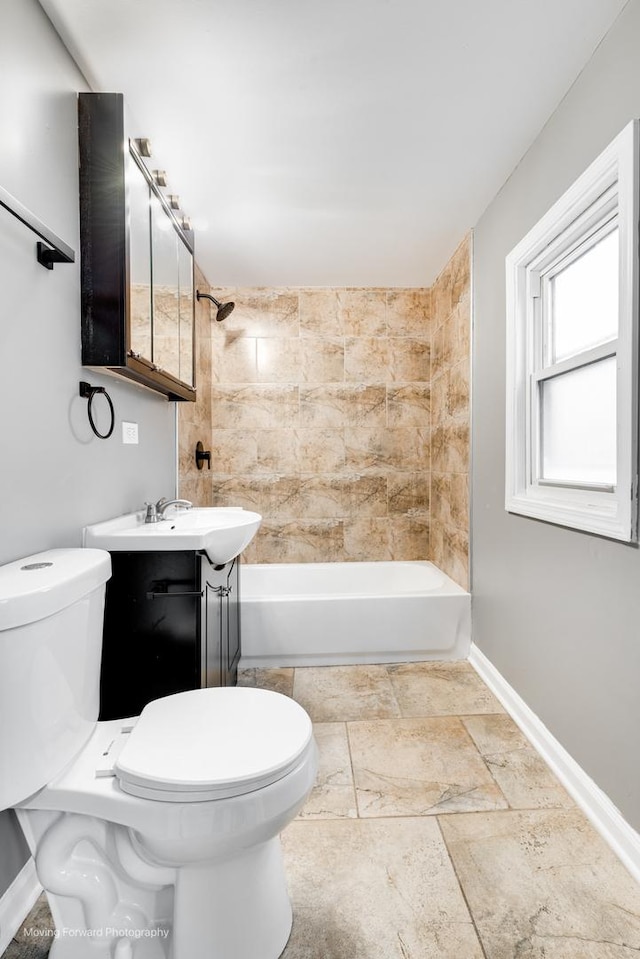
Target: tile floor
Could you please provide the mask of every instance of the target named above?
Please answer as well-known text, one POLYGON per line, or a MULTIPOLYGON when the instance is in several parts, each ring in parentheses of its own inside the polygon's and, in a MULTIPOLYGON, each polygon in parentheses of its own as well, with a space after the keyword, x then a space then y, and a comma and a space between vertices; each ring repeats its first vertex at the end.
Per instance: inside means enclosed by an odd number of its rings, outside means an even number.
MULTIPOLYGON (((294 696, 311 714, 320 753, 318 782, 303 810, 282 836, 294 911, 294 927, 282 959, 621 959, 640 954, 640 890, 468 664, 420 663, 406 665, 260 670, 244 670, 239 682, 269 688, 294 696)), ((48 946, 16 937, 3 959, 42 959, 48 946)), ((43 908, 30 922, 47 923, 43 908)))

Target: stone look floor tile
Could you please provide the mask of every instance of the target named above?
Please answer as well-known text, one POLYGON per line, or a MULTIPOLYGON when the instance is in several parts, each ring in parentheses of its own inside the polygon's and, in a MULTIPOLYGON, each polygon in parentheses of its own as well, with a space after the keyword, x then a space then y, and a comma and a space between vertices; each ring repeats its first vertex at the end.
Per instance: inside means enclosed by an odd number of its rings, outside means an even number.
POLYGON ((244 686, 257 687, 281 693, 290 697, 292 696, 294 676, 294 668, 281 667, 283 668, 251 668, 238 670, 238 686, 244 686))
POLYGON ((418 718, 348 723, 348 729, 359 814, 363 817, 431 815, 448 811, 469 811, 506 808, 507 803, 487 768, 461 721, 454 717, 418 718))
POLYGON ((385 666, 361 666, 308 667, 295 669, 293 696, 306 710, 314 722, 326 722, 376 718, 387 718, 401 716, 385 666))
POLYGON ((536 752, 511 718, 507 714, 466 717, 462 720, 509 804, 513 808, 573 807, 574 802, 541 757, 536 752))
POLYGON ((294 920, 292 935, 281 959, 482 959, 482 952, 435 819, 295 822, 283 833, 285 864, 293 904, 294 920))
POLYGON ((387 667, 392 686, 401 711, 401 715, 407 717, 419 716, 464 715, 504 712, 503 708, 468 662, 427 662, 400 664, 387 667))
POLYGON ((512 811, 473 815, 441 816, 439 822, 488 959, 621 959, 640 953, 640 888, 578 809, 512 811))
POLYGON ((342 723, 321 723, 314 725, 314 733, 319 753, 319 766, 316 783, 308 800, 298 818, 303 819, 357 818, 357 811, 346 724, 342 723))
POLYGON ((54 939, 52 933, 55 928, 46 897, 43 893, 38 899, 20 927, 16 935, 2 955, 2 959, 46 959, 54 939), (34 935, 34 930, 38 931, 41 935, 34 935))
MULTIPOLYGON (((283 845, 294 910, 294 927, 282 959, 621 959, 640 954, 640 888, 578 810, 467 663, 424 663, 392 666, 306 668, 294 669, 242 670, 239 682, 295 695, 313 717, 321 761, 317 784, 300 816, 284 831, 283 845), (528 804, 528 809, 505 809, 508 800, 512 806, 528 804), (354 772, 358 791, 354 806, 354 772)), ((46 900, 40 900, 1 959, 45 959, 53 939, 26 935, 24 930, 52 928, 46 900)))

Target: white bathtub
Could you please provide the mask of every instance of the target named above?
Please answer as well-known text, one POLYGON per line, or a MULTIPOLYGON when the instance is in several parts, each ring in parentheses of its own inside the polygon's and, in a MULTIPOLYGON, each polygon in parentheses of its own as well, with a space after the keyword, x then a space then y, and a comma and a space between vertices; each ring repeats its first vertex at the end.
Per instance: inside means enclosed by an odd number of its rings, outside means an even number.
POLYGON ((244 564, 241 569, 241 665, 245 667, 362 664, 431 660, 454 660, 467 658, 470 642, 470 595, 430 562, 356 562, 352 563, 268 564, 244 564))

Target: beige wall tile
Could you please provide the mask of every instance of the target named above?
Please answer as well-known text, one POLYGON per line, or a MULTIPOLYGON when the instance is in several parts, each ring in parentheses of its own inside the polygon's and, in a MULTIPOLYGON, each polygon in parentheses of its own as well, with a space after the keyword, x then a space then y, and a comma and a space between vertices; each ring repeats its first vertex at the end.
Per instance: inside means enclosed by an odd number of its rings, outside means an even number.
POLYGON ((298 477, 249 474, 251 475, 226 476, 212 473, 211 479, 213 492, 212 497, 214 506, 238 506, 258 512, 265 518, 282 519, 294 518, 301 515, 299 492, 299 482, 298 477))
POLYGON ((211 356, 212 382, 217 383, 234 384, 253 383, 258 381, 256 338, 234 335, 227 332, 224 337, 216 339, 211 356))
POLYGON ((387 291, 387 330, 390 335, 397 336, 420 336, 429 337, 431 333, 431 289, 417 289, 387 291))
POLYGON ((415 381, 430 382, 430 341, 426 338, 408 337, 390 337, 388 343, 388 352, 389 358, 387 380, 402 382, 411 382, 415 381))
POLYGON ((298 293, 268 289, 251 289, 236 292, 234 312, 221 324, 212 323, 212 329, 216 332, 242 331, 245 336, 262 337, 295 337, 299 336, 298 293))
POLYGON ((389 373, 389 356, 388 341, 386 337, 346 337, 344 347, 344 376, 346 381, 361 383, 386 383, 389 373))
POLYGON ((300 426, 308 428, 340 428, 344 426, 345 391, 341 385, 324 384, 316 386, 300 385, 300 426))
POLYGON ((388 508, 389 514, 413 514, 420 513, 429 516, 430 484, 423 473, 413 473, 395 472, 387 478, 388 498, 388 508))
POLYGON ((389 517, 389 525, 392 555, 392 559, 401 561, 424 560, 429 558, 430 538, 430 522, 428 517, 418 515, 404 516, 403 514, 389 517))
POLYGON ((391 427, 426 427, 430 421, 430 387, 426 384, 413 383, 387 387, 387 425, 391 427))
POLYGON ((344 341, 342 337, 325 336, 327 337, 307 336, 300 338, 300 363, 299 376, 300 382, 319 383, 340 382, 344 380, 344 341))
POLYGON ((332 427, 355 426, 372 427, 385 425, 386 417, 386 391, 384 386, 364 385, 359 384, 350 386, 333 384, 318 386, 300 386, 300 426, 305 427, 332 427))
POLYGON ((387 514, 387 490, 385 477, 371 476, 348 476, 323 474, 321 475, 304 475, 300 477, 299 489, 301 516, 314 517, 346 517, 354 515, 367 516, 379 516, 387 514))
POLYGON ((257 372, 257 380, 263 383, 286 383, 297 384, 299 380, 300 356, 300 337, 293 338, 277 337, 261 337, 256 340, 257 352, 256 362, 257 372))
POLYGON ((217 428, 276 428, 285 423, 289 426, 297 426, 300 404, 298 387, 293 385, 255 385, 242 387, 215 385, 212 388, 212 416, 213 426, 217 428))
POLYGON ((261 471, 281 474, 292 475, 297 473, 299 465, 297 435, 294 429, 283 428, 279 429, 267 429, 255 431, 257 449, 256 468, 261 471))
POLYGON ((302 337, 310 336, 317 337, 327 336, 331 337, 342 336, 344 332, 343 325, 343 320, 339 304, 339 294, 338 290, 300 290, 299 295, 300 332, 302 337))
POLYGON ((230 475, 246 473, 256 469, 258 460, 257 431, 249 430, 213 429, 211 434, 212 468, 215 472, 230 475))
POLYGON ((375 428, 347 427, 345 432, 346 463, 348 468, 355 471, 376 470, 385 470, 392 472, 412 470, 422 472, 428 476, 430 463, 429 436, 429 429, 417 427, 400 427, 396 428, 382 427, 375 428))
POLYGON ((285 563, 334 562, 342 560, 344 551, 342 520, 334 519, 302 520, 298 519, 291 522, 277 522, 268 520, 262 524, 254 540, 244 555, 247 562, 262 563, 285 563))
POLYGON ((361 517, 344 520, 344 559, 348 561, 389 561, 393 559, 390 531, 390 520, 386 517, 375 518, 369 517, 361 517))
POLYGON ((468 417, 469 409, 470 392, 469 359, 466 357, 451 367, 448 378, 447 385, 446 411, 449 416, 456 417, 468 417))
POLYGON ((343 408, 344 426, 353 426, 372 427, 385 425, 386 415, 386 390, 384 386, 369 385, 371 386, 356 385, 343 387, 344 404, 343 408))
POLYGON ((342 320, 342 329, 345 336, 356 337, 380 337, 385 335, 387 331, 386 320, 386 294, 384 290, 349 289, 338 291, 339 312, 342 320))
POLYGON ((307 429, 301 428, 295 432, 297 444, 296 449, 297 469, 303 472, 326 473, 334 473, 342 471, 345 466, 345 431, 341 428, 314 428, 307 429))

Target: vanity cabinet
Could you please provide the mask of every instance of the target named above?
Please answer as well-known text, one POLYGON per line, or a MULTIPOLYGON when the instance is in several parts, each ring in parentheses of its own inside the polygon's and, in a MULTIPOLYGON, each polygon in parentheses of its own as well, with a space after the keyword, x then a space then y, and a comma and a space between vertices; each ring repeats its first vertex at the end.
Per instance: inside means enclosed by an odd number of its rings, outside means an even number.
POLYGON ((101 720, 136 716, 150 700, 183 691, 209 686, 235 685, 240 654, 239 557, 224 566, 212 566, 205 554, 190 551, 138 552, 113 551, 111 555, 113 575, 107 584, 101 679, 101 720))
POLYGON ((171 207, 171 197, 163 194, 152 171, 148 170, 140 148, 146 141, 130 136, 121 93, 80 93, 79 98, 79 149, 81 268, 82 364, 95 370, 118 374, 175 400, 195 401, 195 310, 193 233, 171 207))

